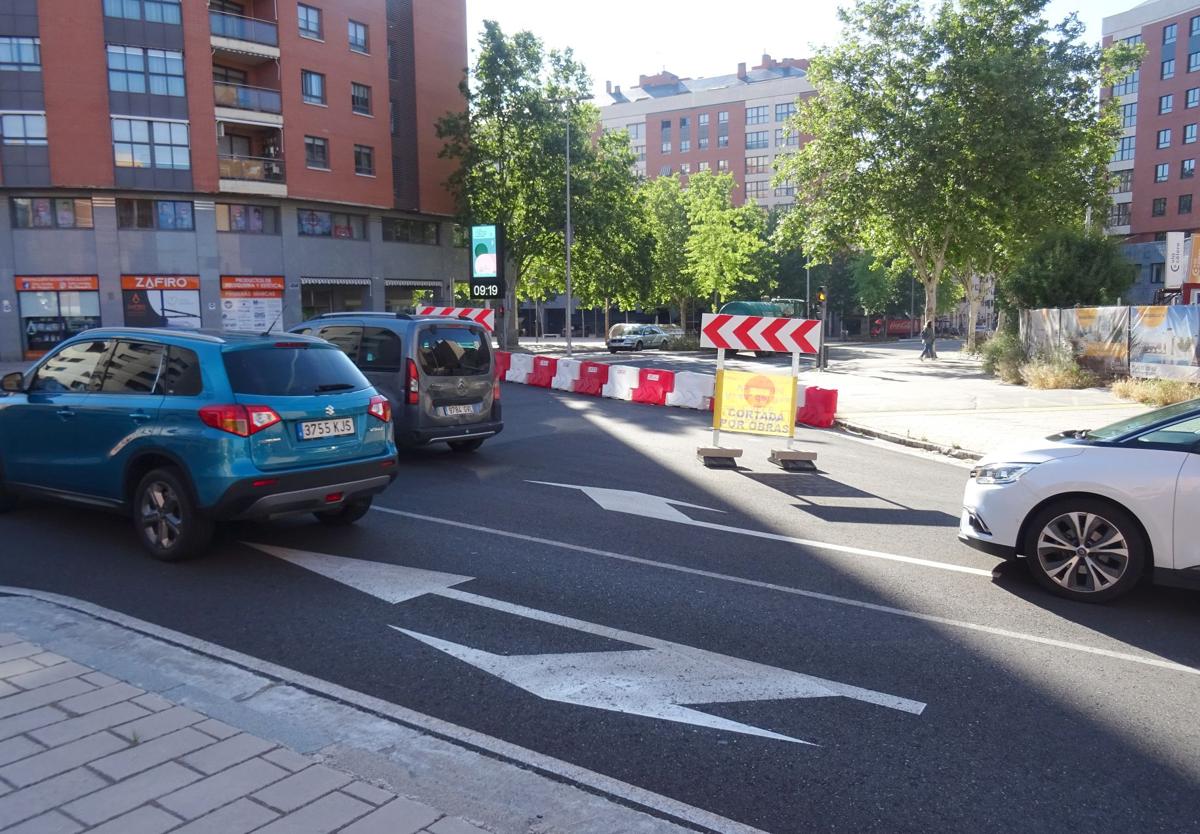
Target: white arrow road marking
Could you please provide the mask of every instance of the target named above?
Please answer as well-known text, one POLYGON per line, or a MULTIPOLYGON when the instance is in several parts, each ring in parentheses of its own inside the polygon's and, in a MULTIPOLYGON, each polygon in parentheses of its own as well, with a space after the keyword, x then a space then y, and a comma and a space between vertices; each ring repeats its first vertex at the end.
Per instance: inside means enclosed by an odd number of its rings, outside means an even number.
POLYGON ((661 520, 671 521, 691 526, 787 543, 836 552, 910 564, 992 578, 993 571, 937 561, 905 556, 849 546, 804 539, 765 531, 760 531, 696 520, 675 509, 673 505, 705 510, 709 508, 639 492, 538 481, 527 481, 530 483, 581 491, 606 510, 661 520))
POLYGON ((920 716, 924 703, 775 667, 470 593, 452 587, 473 577, 253 543, 247 545, 391 603, 429 594, 641 647, 645 650, 505 656, 493 654, 394 626, 392 628, 544 699, 803 744, 808 742, 690 709, 686 705, 803 698, 846 697, 920 716))

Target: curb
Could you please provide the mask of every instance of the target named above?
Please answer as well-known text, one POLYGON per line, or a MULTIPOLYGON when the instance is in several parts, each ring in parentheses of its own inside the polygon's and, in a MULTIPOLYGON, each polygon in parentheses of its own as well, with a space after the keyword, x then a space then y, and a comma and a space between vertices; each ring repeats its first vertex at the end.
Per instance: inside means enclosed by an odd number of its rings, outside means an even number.
POLYGON ((955 447, 950 447, 893 433, 872 428, 839 418, 835 418, 835 425, 851 433, 873 438, 905 446, 935 453, 961 460, 978 460, 984 457, 982 453, 955 447))

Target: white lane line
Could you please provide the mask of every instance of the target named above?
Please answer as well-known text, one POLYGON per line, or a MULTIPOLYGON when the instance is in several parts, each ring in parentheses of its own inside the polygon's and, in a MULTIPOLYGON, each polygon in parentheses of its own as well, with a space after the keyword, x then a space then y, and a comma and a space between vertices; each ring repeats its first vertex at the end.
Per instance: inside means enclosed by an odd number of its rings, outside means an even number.
POLYGON ((448 519, 376 506, 372 510, 416 520, 508 538, 621 561, 799 596, 995 636, 1125 661, 1187 674, 1200 675, 1200 669, 1157 658, 1116 651, 923 613, 787 586, 632 556, 574 544, 448 519))
POLYGON ((91 603, 68 596, 18 587, 0 586, 0 594, 32 598, 77 611, 258 673, 342 702, 514 763, 568 783, 574 784, 677 821, 682 821, 709 831, 733 834, 767 834, 761 830, 651 791, 520 746, 264 660, 91 603))
POLYGON ((849 546, 811 540, 773 533, 696 520, 675 509, 673 505, 703 510, 707 508, 645 493, 607 488, 575 485, 541 481, 528 481, 528 483, 577 490, 582 492, 606 510, 696 527, 831 551, 835 553, 867 557, 992 578, 994 571, 849 546))

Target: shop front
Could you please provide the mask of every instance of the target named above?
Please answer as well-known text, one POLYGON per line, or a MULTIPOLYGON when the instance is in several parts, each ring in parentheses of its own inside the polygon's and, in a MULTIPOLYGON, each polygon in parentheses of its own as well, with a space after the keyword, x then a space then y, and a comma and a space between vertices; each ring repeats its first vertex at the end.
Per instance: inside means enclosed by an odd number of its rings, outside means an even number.
POLYGON ((222 275, 220 279, 221 285, 221 320, 223 330, 248 331, 262 333, 272 331, 282 331, 283 325, 282 315, 285 281, 282 276, 230 276, 222 275))
POLYGON ((371 309, 369 300, 371 279, 365 278, 301 277, 301 301, 303 318, 307 320, 325 313, 344 312, 359 312, 371 309))
POLYGON ((411 312, 414 307, 420 304, 432 303, 438 300, 442 289, 442 282, 431 279, 385 279, 385 310, 392 313, 403 312, 411 312))
POLYGON ((85 276, 15 276, 15 286, 18 296, 24 359, 35 359, 50 351, 62 341, 84 331, 101 325, 98 275, 85 276))
POLYGON ((133 327, 162 327, 176 329, 200 329, 201 323, 200 276, 172 275, 122 275, 121 280, 125 326, 133 327))

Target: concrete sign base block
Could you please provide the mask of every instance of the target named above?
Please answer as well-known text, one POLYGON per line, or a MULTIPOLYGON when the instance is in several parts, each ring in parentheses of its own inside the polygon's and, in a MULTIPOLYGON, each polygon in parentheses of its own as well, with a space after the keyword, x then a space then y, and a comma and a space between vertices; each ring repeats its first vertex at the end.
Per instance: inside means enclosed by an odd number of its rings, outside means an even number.
POLYGON ((817 471, 816 463, 817 453, 812 451, 794 450, 772 450, 771 454, 767 460, 771 463, 776 465, 787 471, 817 471))
POLYGON ((742 456, 744 450, 716 447, 699 447, 696 454, 706 467, 713 468, 724 468, 733 469, 737 468, 737 458, 742 456))

